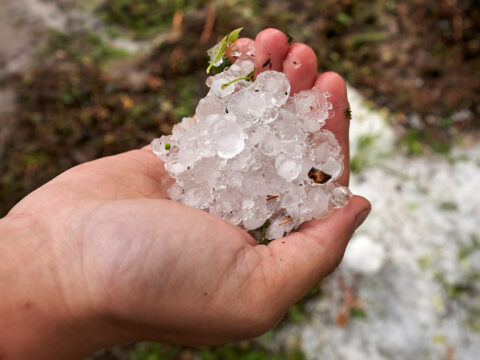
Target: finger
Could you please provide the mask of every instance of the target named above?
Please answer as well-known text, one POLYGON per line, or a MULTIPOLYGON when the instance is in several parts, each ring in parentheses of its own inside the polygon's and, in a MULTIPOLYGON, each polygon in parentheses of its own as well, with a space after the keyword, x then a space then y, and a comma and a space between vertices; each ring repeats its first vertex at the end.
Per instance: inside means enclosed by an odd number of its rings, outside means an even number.
POLYGON ((307 45, 300 43, 294 43, 289 49, 283 61, 283 71, 290 82, 291 86, 291 94, 294 94, 300 91, 310 89, 313 87, 317 74, 317 60, 314 51, 307 45))
POLYGON ((257 75, 264 71, 271 70, 282 71, 283 60, 289 48, 288 39, 286 35, 278 29, 268 28, 258 33, 255 40, 255 74, 257 75))
POLYGON ((332 103, 334 115, 331 118, 327 119, 324 129, 331 131, 335 136, 340 144, 342 153, 344 156, 344 170, 341 176, 337 181, 344 186, 348 186, 349 180, 350 165, 349 150, 349 130, 350 118, 346 111, 349 106, 347 95, 346 83, 341 76, 334 72, 327 72, 320 75, 316 80, 314 86, 318 88, 321 92, 328 91, 331 96, 327 100, 332 103))
POLYGON ((225 53, 232 64, 238 59, 244 57, 248 57, 254 54, 254 40, 247 38, 240 38, 233 43, 230 47, 228 47, 225 53))
POLYGON ((274 292, 278 291, 286 300, 285 306, 289 306, 299 299, 324 277, 333 271, 342 259, 347 244, 353 233, 368 215, 371 208, 369 201, 362 197, 354 196, 347 205, 337 210, 329 217, 325 219, 314 219, 302 225, 298 232, 292 233, 284 238, 273 241, 267 246, 257 246, 258 251, 264 252, 264 265, 270 269, 267 274, 273 278, 266 280, 273 283, 274 292))

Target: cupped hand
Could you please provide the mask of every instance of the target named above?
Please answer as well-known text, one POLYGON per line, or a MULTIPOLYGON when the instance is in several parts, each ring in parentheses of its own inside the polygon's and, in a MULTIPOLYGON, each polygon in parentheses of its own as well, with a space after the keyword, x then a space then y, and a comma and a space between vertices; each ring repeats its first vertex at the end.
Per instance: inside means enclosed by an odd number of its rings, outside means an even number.
MULTIPOLYGON (((247 232, 203 211, 169 200, 165 193, 172 182, 161 162, 147 147, 83 164, 62 174, 25 198, 3 220, 30 230, 23 242, 22 259, 41 255, 39 279, 49 278, 45 285, 39 282, 31 286, 39 292, 22 291, 22 303, 28 303, 41 314, 62 313, 61 321, 53 322, 46 333, 56 334, 77 327, 71 338, 70 354, 77 355, 116 343, 144 340, 152 340, 190 345, 210 345, 253 337, 265 332, 281 319, 286 310, 323 277, 330 273, 339 263, 352 234, 368 215, 370 204, 363 198, 356 196, 326 219, 308 221, 297 231, 266 245, 258 245, 247 232)), ((284 72, 291 83, 292 93, 315 86, 330 93, 335 115, 324 126, 335 134, 342 148, 346 169, 339 182, 347 186, 349 162, 348 135, 349 120, 344 113, 348 105, 344 80, 335 73, 318 74, 315 52, 305 44, 289 45, 286 35, 276 29, 266 29, 258 34, 255 40, 241 38, 232 47, 241 52, 254 42, 256 73, 270 69, 261 67, 270 58, 271 69, 284 72)))

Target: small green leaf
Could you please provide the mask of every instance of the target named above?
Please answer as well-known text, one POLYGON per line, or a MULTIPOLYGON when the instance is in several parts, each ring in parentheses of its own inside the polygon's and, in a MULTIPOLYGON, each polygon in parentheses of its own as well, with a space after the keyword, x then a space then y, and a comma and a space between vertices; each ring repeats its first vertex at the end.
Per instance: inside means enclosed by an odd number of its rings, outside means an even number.
POLYGON ((212 74, 215 75, 216 75, 224 71, 225 69, 226 68, 231 66, 232 65, 231 61, 227 58, 224 58, 222 62, 219 66, 213 66, 212 69, 212 74))
POLYGON ((168 143, 166 144, 165 145, 165 150, 170 150, 171 146, 172 145, 168 143))
POLYGON ((234 30, 223 38, 220 42, 206 52, 210 57, 210 63, 206 71, 208 74, 215 63, 224 58, 226 49, 235 41, 239 38, 239 33, 243 30, 243 27, 234 30))
POLYGON ((288 40, 288 44, 291 45, 293 41, 293 37, 288 33, 286 33, 287 38, 288 40))
POLYGON ((350 120, 352 119, 352 115, 350 106, 348 106, 345 110, 345 116, 350 120))

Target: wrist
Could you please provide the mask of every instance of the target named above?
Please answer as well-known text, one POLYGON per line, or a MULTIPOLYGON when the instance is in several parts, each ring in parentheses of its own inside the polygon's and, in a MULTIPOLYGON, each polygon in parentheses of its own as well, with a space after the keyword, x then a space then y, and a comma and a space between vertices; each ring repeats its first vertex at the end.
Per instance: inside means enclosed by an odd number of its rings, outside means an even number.
POLYGON ((0 358, 7 360, 30 358, 35 354, 35 358, 42 359, 60 358, 65 359, 76 359, 108 344, 108 339, 97 335, 105 330, 103 323, 84 299, 77 286, 79 281, 72 276, 71 264, 62 260, 62 251, 45 230, 20 216, 14 217, 7 217, 0 219, 0 293, 2 294, 0 304, 0 358))

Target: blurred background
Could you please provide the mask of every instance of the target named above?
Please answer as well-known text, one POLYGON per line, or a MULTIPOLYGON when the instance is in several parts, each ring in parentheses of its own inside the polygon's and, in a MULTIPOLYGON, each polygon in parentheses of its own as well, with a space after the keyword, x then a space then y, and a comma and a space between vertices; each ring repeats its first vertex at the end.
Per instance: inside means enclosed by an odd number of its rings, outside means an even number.
POLYGON ((260 339, 215 348, 193 349, 149 343, 131 344, 102 351, 88 359, 193 359, 197 360, 330 359, 477 359, 480 352, 480 178, 479 114, 480 110, 480 2, 475 0, 376 0, 300 1, 272 0, 191 0, 0 0, 0 216, 4 216, 18 200, 53 177, 76 164, 146 145, 154 138, 170 132, 174 124, 194 112, 198 100, 206 94, 206 51, 234 28, 244 27, 241 36, 254 37, 263 28, 276 27, 288 33, 295 42, 306 42, 318 55, 319 72, 335 70, 347 79, 352 112, 352 190, 371 199, 374 209, 369 219, 352 240, 341 267, 289 311, 284 321, 260 339))

